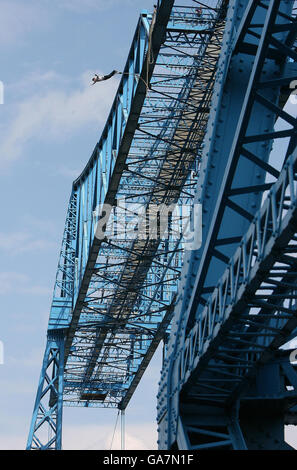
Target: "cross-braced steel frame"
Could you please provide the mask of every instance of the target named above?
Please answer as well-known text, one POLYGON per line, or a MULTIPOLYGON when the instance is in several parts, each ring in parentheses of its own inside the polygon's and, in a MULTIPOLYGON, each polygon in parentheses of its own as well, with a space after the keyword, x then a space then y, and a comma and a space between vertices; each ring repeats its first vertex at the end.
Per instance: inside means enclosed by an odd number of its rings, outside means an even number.
POLYGON ((290 447, 284 442, 284 424, 296 424, 296 375, 293 364, 289 361, 289 352, 279 349, 296 336, 296 199, 296 139, 297 119, 283 107, 290 93, 290 84, 296 77, 296 47, 297 25, 293 1, 269 1, 230 2, 222 48, 221 62, 218 69, 216 85, 220 91, 212 100, 213 115, 209 122, 207 135, 211 135, 209 143, 205 140, 206 145, 198 180, 198 197, 203 204, 204 235, 201 249, 188 255, 186 259, 188 265, 181 277, 167 357, 164 362, 158 398, 159 448, 200 449, 251 449, 255 448, 281 449, 290 447), (271 151, 273 142, 288 138, 277 155, 271 151))
POLYGON ((160 0, 154 14, 143 13, 140 18, 119 87, 105 127, 89 161, 81 175, 74 181, 68 209, 49 323, 47 347, 28 440, 27 448, 51 448, 54 441, 57 449, 61 447, 61 426, 62 414, 56 414, 57 402, 70 406, 87 406, 116 407, 124 410, 160 341, 167 337, 169 329, 185 245, 182 228, 179 224, 180 217, 166 212, 166 208, 177 208, 178 215, 183 207, 188 207, 188 222, 193 212, 194 185, 200 166, 202 145, 205 135, 224 28, 226 1, 219 1, 216 8, 204 8, 202 15, 197 16, 196 3, 189 1, 190 5, 176 6, 174 0, 160 0), (52 389, 44 420, 39 420, 36 413, 40 406, 40 393, 50 359, 48 351, 51 333, 61 329, 64 338, 56 352, 63 361, 58 367, 64 379, 58 394, 52 389), (59 438, 37 440, 36 431, 47 427, 59 430, 59 438), (169 219, 166 233, 159 229, 158 220, 160 216, 169 219), (152 234, 145 223, 153 219, 155 230, 152 234), (134 235, 142 224, 146 227, 141 236, 134 235), (135 218, 136 208, 142 207, 142 215, 135 218), (55 428, 52 424, 54 416, 58 424, 55 428))

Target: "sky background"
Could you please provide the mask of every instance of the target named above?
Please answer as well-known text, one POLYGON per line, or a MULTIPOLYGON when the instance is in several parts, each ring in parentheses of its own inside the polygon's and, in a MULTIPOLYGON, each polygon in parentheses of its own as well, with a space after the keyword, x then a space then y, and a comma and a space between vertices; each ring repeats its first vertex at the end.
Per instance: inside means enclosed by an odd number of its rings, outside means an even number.
MULTIPOLYGON (((89 158, 104 126, 119 80, 117 76, 97 86, 90 87, 91 79, 94 73, 109 73, 112 69, 123 70, 140 12, 145 8, 152 12, 154 0, 0 0, 0 43, 1 65, 0 79, 4 84, 4 104, 0 105, 0 260, 0 339, 4 344, 4 364, 0 366, 0 449, 25 449, 45 345, 47 324, 59 253, 72 181, 79 175, 89 158)), ((156 397, 161 365, 161 355, 159 350, 143 378, 126 411, 126 449, 157 449, 156 397)), ((63 431, 63 449, 109 449, 116 420, 117 410, 73 408, 64 408, 63 431)), ((297 430, 290 427, 287 441, 297 444, 297 430)), ((119 422, 112 449, 120 449, 119 422)))

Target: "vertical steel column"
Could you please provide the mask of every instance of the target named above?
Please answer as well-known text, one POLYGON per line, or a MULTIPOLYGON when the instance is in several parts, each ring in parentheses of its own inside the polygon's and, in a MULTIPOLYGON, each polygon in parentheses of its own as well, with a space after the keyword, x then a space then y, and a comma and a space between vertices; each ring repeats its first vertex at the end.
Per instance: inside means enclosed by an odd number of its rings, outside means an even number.
POLYGON ((63 397, 64 350, 64 330, 49 330, 47 336, 47 342, 35 403, 26 450, 32 450, 36 449, 43 450, 60 450, 62 446, 62 419, 63 397))

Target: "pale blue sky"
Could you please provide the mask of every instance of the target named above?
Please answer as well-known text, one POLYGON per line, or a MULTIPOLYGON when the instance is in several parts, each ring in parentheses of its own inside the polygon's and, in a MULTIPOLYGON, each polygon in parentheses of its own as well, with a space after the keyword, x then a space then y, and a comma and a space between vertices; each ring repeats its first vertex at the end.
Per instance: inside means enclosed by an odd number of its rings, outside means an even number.
MULTIPOLYGON (((0 176, 1 198, 0 253, 1 257, 0 278, 1 311, 0 318, 0 339, 4 342, 5 362, 0 368, 0 449, 21 449, 25 447, 45 345, 47 323, 67 206, 73 179, 78 176, 89 158, 107 117, 118 83, 118 77, 94 87, 89 86, 94 72, 108 73, 114 68, 121 70, 126 60, 140 12, 144 9, 153 10, 153 0, 0 0, 0 40, 1 68, 0 79, 4 84, 4 104, 0 106, 0 176)), ((161 364, 155 359, 126 413, 127 447, 152 449, 156 445, 155 398, 161 364)), ((109 448, 117 410, 64 408, 64 448, 109 448)))

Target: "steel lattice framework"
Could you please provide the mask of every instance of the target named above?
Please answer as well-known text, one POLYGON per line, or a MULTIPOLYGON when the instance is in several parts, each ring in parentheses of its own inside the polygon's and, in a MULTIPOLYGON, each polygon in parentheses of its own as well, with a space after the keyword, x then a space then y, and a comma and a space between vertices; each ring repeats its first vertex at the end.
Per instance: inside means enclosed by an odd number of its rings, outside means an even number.
POLYGON ((296 119, 285 106, 297 76, 296 53, 297 22, 293 0, 248 0, 188 1, 160 0, 153 14, 141 14, 115 99, 102 135, 81 175, 74 181, 68 208, 47 335, 47 343, 27 445, 28 449, 61 449, 62 406, 111 407, 124 411, 161 340, 166 344, 158 397, 159 449, 216 449, 285 448, 284 424, 296 424, 297 376, 284 345, 297 335, 296 299, 297 263, 297 184, 296 119), (184 224, 191 227, 197 206, 202 212, 202 240, 196 238, 199 228, 194 222, 194 244, 189 247, 184 224), (272 143, 282 141, 277 154, 272 143), (166 230, 159 222, 167 221, 166 230))
POLYGON ((57 399, 69 406, 84 406, 115 407, 124 410, 160 341, 168 336, 184 249, 183 231, 179 221, 182 208, 188 208, 188 223, 192 216, 195 180, 201 160, 201 151, 209 114, 214 81, 224 28, 224 2, 219 2, 217 10, 208 7, 199 18, 194 5, 176 6, 173 0, 159 1, 153 16, 144 12, 139 20, 122 78, 103 133, 86 167, 78 179, 74 181, 68 209, 48 329, 48 339, 32 421, 27 448, 61 448, 61 412, 57 413, 57 399), (50 358, 51 343, 60 344, 61 330, 64 337, 62 350, 55 351, 59 358, 56 373, 64 378, 57 394, 55 386, 42 391, 50 358), (156 221, 159 216, 169 219, 167 232, 158 229, 155 233, 145 230, 143 235, 135 237, 135 229, 148 220, 156 221), (177 208, 177 215, 157 213, 158 207, 177 208), (41 399, 49 393, 49 405, 42 408, 42 420, 38 415, 41 399), (142 207, 142 217, 135 218, 136 208, 142 207))
POLYGON ((159 444, 161 448, 198 449, 251 449, 255 448, 274 449, 290 448, 284 441, 284 423, 296 424, 295 407, 297 377, 288 352, 279 349, 296 336, 296 293, 295 287, 296 261, 296 221, 295 217, 296 165, 296 118, 284 109, 289 93, 290 82, 296 78, 296 61, 295 42, 297 30, 293 1, 270 1, 230 2, 228 12, 217 81, 219 93, 212 103, 214 114, 208 125, 209 142, 202 157, 203 168, 198 179, 198 197, 203 203, 204 235, 201 249, 185 256, 188 265, 183 274, 177 301, 168 356, 164 363, 158 398, 159 444), (273 141, 286 138, 286 142, 276 156, 272 151, 273 141))

